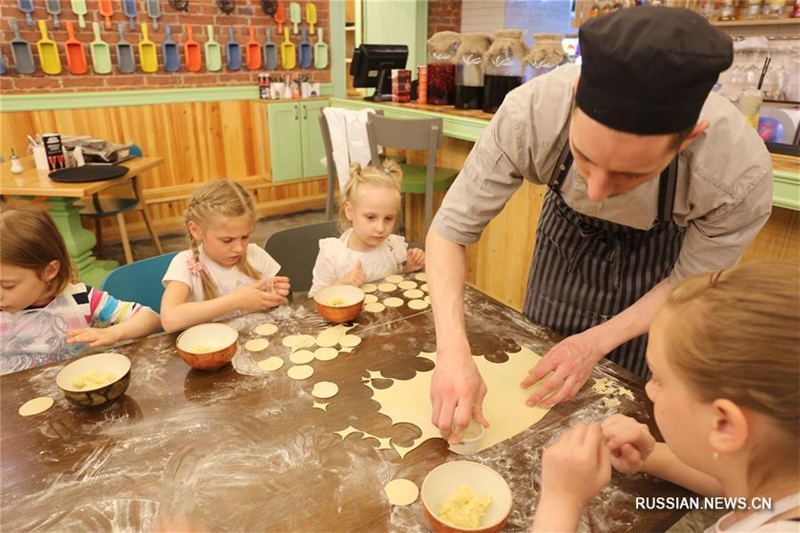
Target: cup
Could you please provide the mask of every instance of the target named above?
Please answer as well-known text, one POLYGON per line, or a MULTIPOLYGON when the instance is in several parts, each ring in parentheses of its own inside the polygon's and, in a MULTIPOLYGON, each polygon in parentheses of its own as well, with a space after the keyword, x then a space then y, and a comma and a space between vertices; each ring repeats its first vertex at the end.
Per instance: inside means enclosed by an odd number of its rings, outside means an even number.
POLYGON ((49 167, 46 152, 44 146, 38 145, 32 148, 33 155, 36 169, 46 171, 50 170, 49 167))
POLYGON ((751 126, 757 129, 758 125, 760 108, 763 100, 763 96, 760 90, 753 88, 748 88, 741 93, 738 104, 738 108, 751 126))
POLYGON ((457 444, 450 444, 449 447, 453 452, 462 455, 471 455, 477 453, 480 448, 482 438, 484 434, 484 427, 479 423, 473 419, 461 434, 462 440, 457 444))

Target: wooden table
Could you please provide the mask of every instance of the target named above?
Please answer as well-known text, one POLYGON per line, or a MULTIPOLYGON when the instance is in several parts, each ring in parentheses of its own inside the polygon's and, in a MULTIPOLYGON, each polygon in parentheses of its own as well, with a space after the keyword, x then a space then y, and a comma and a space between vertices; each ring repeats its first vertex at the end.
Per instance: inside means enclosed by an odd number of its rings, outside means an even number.
POLYGON ((93 255, 92 250, 96 243, 96 236, 82 226, 79 214, 83 206, 75 205, 76 200, 90 197, 94 194, 127 182, 133 177, 164 164, 164 158, 151 156, 132 159, 123 163, 130 170, 124 176, 110 180, 81 183, 61 183, 52 181, 48 176, 49 171, 41 171, 34 168, 32 157, 22 159, 25 169, 22 174, 11 174, 10 169, 10 161, 0 165, 0 194, 5 195, 30 198, 43 197, 48 198, 43 202, 48 206, 47 210, 64 238, 70 256, 78 270, 80 279, 91 286, 99 287, 107 274, 118 266, 117 261, 99 260, 93 255))
MULTIPOLYGON (((352 433, 344 440, 334 432, 351 425, 407 447, 419 431, 413 426, 390 423, 362 381, 368 370, 381 370, 385 378, 404 379, 431 368, 431 360, 415 357, 419 352, 435 350, 432 311, 414 312, 405 307, 374 315, 363 313, 354 332, 364 340, 351 354, 341 354, 331 362, 314 361, 315 375, 298 383, 285 376, 287 367, 263 376, 240 375, 231 365, 212 373, 190 370, 176 354, 173 335, 161 335, 114 349, 132 358, 132 384, 119 402, 100 410, 81 410, 59 398, 51 411, 25 419, 15 412, 24 401, 43 394, 58 397, 55 377, 62 364, 1 376, 2 428, 0 435, 1 530, 6 531, 55 530, 150 530, 157 519, 166 530, 295 531, 428 531, 420 500, 410 506, 391 508, 381 488, 393 478, 406 477, 421 485, 426 473, 444 461, 456 459, 441 439, 431 439, 401 459, 394 450, 376 450, 377 442, 352 433), (310 392, 315 381, 334 381, 341 388, 325 411, 314 408, 310 392)), ((489 465, 503 475, 513 489, 514 505, 506 530, 517 531, 529 528, 541 480, 541 448, 577 421, 600 420, 610 413, 588 385, 573 400, 555 407, 536 426, 469 459, 489 465)), ((611 484, 583 513, 581 531, 663 531, 680 516, 681 512, 635 512, 634 496, 683 496, 688 493, 666 482, 642 476, 623 477, 615 474, 611 484)), ((516 352, 521 343, 542 354, 557 340, 554 335, 526 321, 521 315, 472 289, 467 289, 467 324, 473 349, 493 361, 505 351, 516 352)), ((327 326, 307 300, 266 313, 256 313, 228 321, 241 332, 240 343, 254 336, 253 327, 267 319, 280 327, 260 359, 283 350, 279 339, 292 332, 315 334, 327 326)), ((623 399, 619 411, 653 423, 640 381, 615 365, 603 363, 593 377, 607 376, 635 391, 635 402, 623 399)), ((389 385, 376 379, 376 388, 389 385)))

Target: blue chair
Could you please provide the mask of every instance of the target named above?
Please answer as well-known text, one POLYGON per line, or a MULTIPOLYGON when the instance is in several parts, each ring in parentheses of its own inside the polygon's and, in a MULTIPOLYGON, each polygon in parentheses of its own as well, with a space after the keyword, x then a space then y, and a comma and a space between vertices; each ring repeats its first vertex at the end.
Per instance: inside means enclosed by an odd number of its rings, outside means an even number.
POLYGON ((171 261, 178 252, 172 252, 123 265, 108 274, 101 285, 101 289, 108 292, 117 299, 136 302, 149 307, 156 312, 160 312, 161 299, 164 291, 162 280, 171 261))

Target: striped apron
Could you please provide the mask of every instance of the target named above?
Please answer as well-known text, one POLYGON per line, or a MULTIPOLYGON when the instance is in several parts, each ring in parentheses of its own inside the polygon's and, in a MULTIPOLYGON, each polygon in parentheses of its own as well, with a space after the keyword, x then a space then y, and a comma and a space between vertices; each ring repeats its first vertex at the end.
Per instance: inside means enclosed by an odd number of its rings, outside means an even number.
MULTIPOLYGON (((661 174, 659 180, 658 218, 649 230, 639 230, 579 213, 570 208, 561 196, 560 190, 573 162, 568 141, 561 153, 549 184, 537 230, 535 251, 527 286, 524 310, 525 316, 566 336, 582 332, 611 318, 633 304, 654 286, 669 275, 681 249, 685 230, 673 222, 672 217, 678 162, 677 156, 661 174)), ((647 338, 645 334, 618 347, 607 355, 609 359, 643 378, 647 378, 649 373, 645 357, 647 338)))

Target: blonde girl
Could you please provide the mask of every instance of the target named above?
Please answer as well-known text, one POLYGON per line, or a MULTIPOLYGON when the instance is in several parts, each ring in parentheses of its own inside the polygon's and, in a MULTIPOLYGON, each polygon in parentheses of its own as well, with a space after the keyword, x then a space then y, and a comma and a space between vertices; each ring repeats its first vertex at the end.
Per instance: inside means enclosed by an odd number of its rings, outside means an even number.
POLYGON ((352 166, 349 180, 343 193, 339 211, 339 226, 343 234, 338 238, 327 238, 319 241, 319 252, 313 271, 313 281, 310 296, 326 286, 342 284, 359 286, 366 282, 380 279, 388 275, 418 271, 424 267, 424 252, 420 249, 410 249, 402 236, 392 234, 401 208, 400 180, 403 172, 395 162, 387 161, 384 167, 366 167, 362 169, 358 163, 352 166))
POLYGON ((654 404, 655 420, 666 442, 656 443, 647 426, 623 415, 611 416, 600 427, 577 427, 544 453, 542 494, 534 525, 546 530, 548 509, 541 502, 559 500, 567 509, 579 508, 595 495, 610 477, 609 462, 622 473, 645 472, 668 480, 703 495, 741 498, 742 506, 726 515, 706 531, 800 531, 800 319, 800 264, 776 261, 750 262, 730 270, 688 278, 675 288, 651 325, 647 357, 652 376, 645 389, 654 404), (772 510, 759 510, 756 498, 771 499, 772 510), (580 487, 570 485, 565 479, 581 479, 580 487))
POLYGON ((231 180, 218 180, 206 183, 197 188, 190 198, 184 216, 191 248, 176 255, 163 278, 165 289, 161 305, 162 323, 165 331, 175 331, 200 323, 236 315, 244 312, 264 310, 286 303, 290 285, 288 277, 275 277, 281 267, 266 251, 249 240, 257 222, 253 200, 242 186, 231 180))
POLYGON ((160 329, 159 316, 148 308, 133 302, 120 301, 105 292, 75 281, 73 268, 62 237, 49 215, 41 210, 10 207, 0 203, 0 339, 0 374, 14 372, 68 358, 92 347, 110 345, 122 340, 145 336, 160 329))

